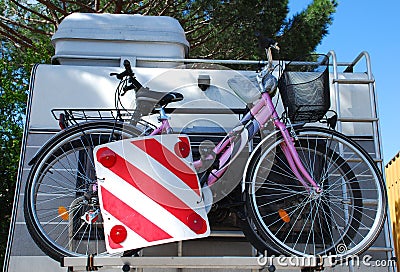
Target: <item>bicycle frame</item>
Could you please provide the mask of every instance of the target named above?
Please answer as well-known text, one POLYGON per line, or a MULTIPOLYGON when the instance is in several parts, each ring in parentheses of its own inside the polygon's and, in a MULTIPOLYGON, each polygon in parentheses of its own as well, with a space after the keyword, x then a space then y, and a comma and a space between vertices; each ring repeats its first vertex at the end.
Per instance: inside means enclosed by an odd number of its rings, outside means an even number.
MULTIPOLYGON (((229 132, 226 137, 217 144, 213 150, 215 158, 219 160, 219 167, 211 171, 211 173, 208 177, 206 185, 210 186, 219 180, 226 171, 230 161, 234 160, 236 156, 244 147, 239 150, 233 151, 233 146, 237 141, 236 136, 246 128, 248 132, 248 140, 251 140, 268 121, 271 117, 275 127, 279 130, 283 137, 284 141, 281 145, 282 149, 291 169, 296 177, 310 194, 313 190, 318 193, 321 192, 321 188, 312 178, 303 165, 295 148, 293 136, 291 137, 285 124, 281 122, 273 104, 272 99, 266 91, 245 116, 240 121, 240 125, 229 132)), ((150 135, 158 135, 164 133, 169 133, 173 131, 163 108, 159 108, 161 125, 153 131, 150 135)), ((203 167, 203 160, 198 160, 193 163, 197 171, 203 167)))

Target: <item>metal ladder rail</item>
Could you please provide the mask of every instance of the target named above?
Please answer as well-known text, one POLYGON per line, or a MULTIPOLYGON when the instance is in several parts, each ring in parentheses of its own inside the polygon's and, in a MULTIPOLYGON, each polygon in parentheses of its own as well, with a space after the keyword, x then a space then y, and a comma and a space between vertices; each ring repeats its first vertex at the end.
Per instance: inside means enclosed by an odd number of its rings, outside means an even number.
MULTIPOLYGON (((333 82, 335 94, 335 101, 336 111, 338 115, 338 120, 337 125, 338 131, 342 132, 342 122, 365 122, 372 123, 372 131, 375 153, 374 161, 378 164, 378 167, 383 174, 384 172, 382 156, 382 144, 380 134, 379 125, 378 110, 376 106, 377 104, 377 99, 374 86, 375 86, 375 81, 372 74, 370 56, 366 51, 361 52, 351 63, 337 63, 336 53, 333 51, 329 51, 328 56, 332 58, 333 72, 333 82), (368 84, 370 100, 370 104, 372 116, 369 118, 344 118, 340 117, 340 105, 339 88, 340 84, 368 84), (365 58, 367 73, 367 79, 339 79, 338 74, 338 66, 348 66, 343 72, 346 73, 352 73, 355 65, 363 58, 365 58)), ((384 229, 385 243, 386 247, 371 247, 368 251, 385 251, 389 261, 394 257, 393 252, 392 232, 390 224, 390 214, 388 209, 384 229)), ((396 267, 389 266, 388 271, 396 271, 396 267)), ((354 271, 354 267, 349 266, 349 271, 354 271)))

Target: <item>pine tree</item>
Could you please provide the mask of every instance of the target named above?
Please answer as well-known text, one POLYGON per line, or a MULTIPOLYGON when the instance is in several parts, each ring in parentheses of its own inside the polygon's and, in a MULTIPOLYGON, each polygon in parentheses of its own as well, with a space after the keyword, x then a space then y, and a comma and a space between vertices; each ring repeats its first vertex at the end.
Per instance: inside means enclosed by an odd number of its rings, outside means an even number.
MULTIPOLYGON (((256 59, 264 57, 263 53, 258 46, 259 35, 276 39, 283 49, 283 57, 290 58, 313 51, 327 33, 328 26, 332 23, 332 16, 335 11, 337 4, 336 0, 315 0, 301 12, 296 14, 292 18, 288 18, 288 0, 204 0, 200 1, 166 0, 151 0, 141 1, 119 0, 70 1, 40 0, 36 1, 28 0, 6 0, 0 7, 0 32, 2 39, 8 41, 21 50, 37 47, 37 40, 49 40, 56 30, 61 21, 68 15, 74 12, 144 14, 142 15, 171 16, 179 20, 185 30, 187 38, 191 46, 191 57, 199 58, 244 59, 256 59)), ((47 47, 44 54, 48 53, 47 47)))

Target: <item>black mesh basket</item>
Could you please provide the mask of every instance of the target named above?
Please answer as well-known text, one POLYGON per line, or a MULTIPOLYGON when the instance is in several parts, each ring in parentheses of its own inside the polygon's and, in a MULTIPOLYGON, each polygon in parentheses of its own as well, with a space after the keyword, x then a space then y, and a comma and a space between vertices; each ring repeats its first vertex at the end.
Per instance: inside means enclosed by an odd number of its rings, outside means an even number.
POLYGON ((329 74, 329 58, 325 55, 317 55, 309 55, 301 61, 292 61, 286 65, 283 73, 279 80, 279 90, 282 97, 282 101, 289 118, 293 122, 315 122, 321 120, 329 109, 330 107, 330 97, 329 74))

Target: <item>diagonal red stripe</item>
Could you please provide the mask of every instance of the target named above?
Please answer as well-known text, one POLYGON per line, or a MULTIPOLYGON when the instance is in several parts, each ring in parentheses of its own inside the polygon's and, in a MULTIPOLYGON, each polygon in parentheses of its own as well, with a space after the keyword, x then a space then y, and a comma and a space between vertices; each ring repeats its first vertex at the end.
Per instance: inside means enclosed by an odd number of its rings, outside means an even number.
POLYGON ((113 249, 124 248, 119 244, 114 242, 108 234, 107 237, 109 246, 113 249))
MULTIPOLYGON (((191 229, 198 234, 204 234, 207 230, 207 225, 204 219, 185 203, 175 195, 156 181, 117 154, 116 155, 116 161, 114 165, 109 168, 112 172, 157 203, 191 229)), ((109 149, 107 146, 101 149, 109 149)))
POLYGON ((118 220, 128 227, 147 241, 149 242, 162 240, 172 238, 170 235, 160 228, 134 209, 123 202, 118 198, 106 189, 101 186, 101 190, 104 209, 118 220))
POLYGON ((201 192, 200 191, 196 173, 181 160, 177 155, 173 153, 159 142, 155 139, 146 139, 140 140, 132 141, 132 145, 133 144, 142 150, 147 154, 153 158, 174 174, 185 183, 200 196, 201 192))

